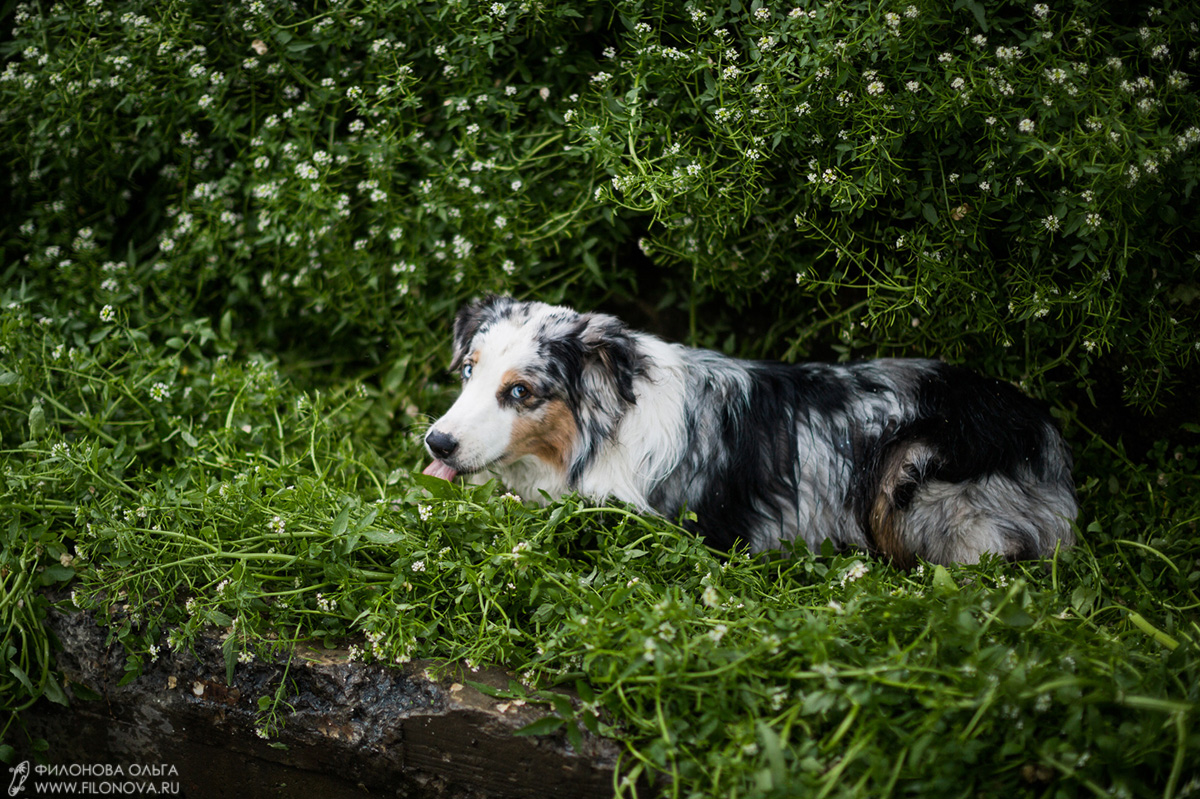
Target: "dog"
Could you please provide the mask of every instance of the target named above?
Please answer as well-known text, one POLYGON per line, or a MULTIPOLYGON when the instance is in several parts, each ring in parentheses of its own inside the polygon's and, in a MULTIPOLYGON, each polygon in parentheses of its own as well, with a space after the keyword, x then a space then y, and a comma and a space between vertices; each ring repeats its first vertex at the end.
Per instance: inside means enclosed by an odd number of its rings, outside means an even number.
POLYGON ((713 548, 728 549, 742 541, 755 554, 801 540, 818 552, 826 539, 839 549, 862 548, 905 569, 918 563, 977 562, 986 552, 1009 559, 1044 557, 1073 542, 1077 507, 1070 451, 1048 411, 1012 386, 933 359, 880 359, 842 365, 748 361, 668 342, 628 327, 613 316, 492 295, 465 305, 454 320, 451 371, 461 374, 462 392, 447 413, 430 426, 423 440, 433 460, 424 473, 451 480, 463 473, 481 481, 493 475, 526 499, 556 498, 574 491, 594 501, 620 500, 644 512, 686 520, 713 548))

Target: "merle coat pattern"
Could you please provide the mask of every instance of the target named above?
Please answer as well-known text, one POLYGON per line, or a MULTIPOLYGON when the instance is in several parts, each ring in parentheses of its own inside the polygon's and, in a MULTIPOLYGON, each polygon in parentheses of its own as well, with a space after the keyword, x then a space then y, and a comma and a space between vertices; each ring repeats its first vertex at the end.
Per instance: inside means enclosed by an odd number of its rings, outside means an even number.
POLYGON ((724 549, 742 540, 757 553, 797 539, 817 549, 823 541, 866 549, 905 567, 917 562, 975 562, 986 552, 1010 558, 1037 558, 1074 543, 1073 521, 1077 511, 1069 450, 1047 410, 1008 384, 935 360, 883 359, 840 365, 746 361, 666 342, 628 328, 614 317, 491 295, 462 308, 455 321, 452 369, 462 372, 464 390, 451 409, 428 430, 425 443, 435 460, 425 472, 452 479, 462 472, 484 480, 493 474, 528 500, 575 491, 599 501, 612 498, 670 518, 689 508, 697 517, 690 524, 713 545, 724 549))

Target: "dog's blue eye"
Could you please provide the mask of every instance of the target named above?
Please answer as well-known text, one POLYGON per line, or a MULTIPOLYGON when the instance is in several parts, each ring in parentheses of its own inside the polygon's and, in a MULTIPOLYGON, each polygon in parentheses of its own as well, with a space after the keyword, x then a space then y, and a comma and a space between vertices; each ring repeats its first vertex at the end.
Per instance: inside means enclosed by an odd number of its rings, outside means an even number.
POLYGON ((513 399, 520 400, 527 396, 529 392, 528 388, 522 384, 516 384, 510 390, 510 395, 513 399))
POLYGON ((463 365, 461 372, 461 376, 463 380, 467 380, 471 377, 473 365, 471 363, 467 363, 463 365))

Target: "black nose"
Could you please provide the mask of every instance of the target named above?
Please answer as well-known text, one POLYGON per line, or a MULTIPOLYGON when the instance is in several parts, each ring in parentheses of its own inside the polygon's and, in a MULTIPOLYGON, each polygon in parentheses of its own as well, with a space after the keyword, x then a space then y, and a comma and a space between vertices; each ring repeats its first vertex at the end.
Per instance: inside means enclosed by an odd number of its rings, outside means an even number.
POLYGON ((435 430, 431 430, 427 435, 425 441, 431 453, 436 457, 440 459, 445 459, 451 456, 456 450, 458 446, 458 441, 452 436, 443 432, 435 430))

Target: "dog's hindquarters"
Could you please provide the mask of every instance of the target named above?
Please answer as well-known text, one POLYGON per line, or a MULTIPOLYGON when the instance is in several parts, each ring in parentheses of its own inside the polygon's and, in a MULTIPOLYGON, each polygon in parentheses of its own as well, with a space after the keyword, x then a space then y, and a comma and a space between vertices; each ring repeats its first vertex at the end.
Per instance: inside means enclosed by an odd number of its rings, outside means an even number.
POLYGON ((977 562, 985 552, 1011 559, 1035 558, 1051 555, 1060 540, 1063 546, 1074 545, 1074 535, 1071 524, 1077 510, 1072 487, 1059 481, 1041 479, 1031 473, 1015 476, 993 473, 959 481, 929 479, 931 451, 927 445, 918 442, 893 454, 893 466, 879 486, 866 523, 875 549, 899 567, 912 567, 918 559, 936 563, 977 562))
POLYGON ((1048 556, 1060 541, 1067 547, 1075 542, 1071 523, 1077 513, 1069 450, 1050 417, 1039 405, 1008 385, 941 364, 919 387, 916 417, 880 438, 875 468, 863 471, 869 482, 859 516, 876 550, 899 566, 912 566, 918 558, 936 563, 975 562, 986 552, 1012 559, 1048 556))

